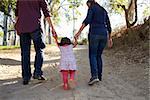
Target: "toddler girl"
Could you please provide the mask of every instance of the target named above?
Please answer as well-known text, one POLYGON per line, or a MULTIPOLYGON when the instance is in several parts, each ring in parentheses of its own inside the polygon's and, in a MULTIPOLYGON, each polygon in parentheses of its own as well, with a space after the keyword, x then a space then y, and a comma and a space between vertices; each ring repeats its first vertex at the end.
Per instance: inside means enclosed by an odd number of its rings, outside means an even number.
POLYGON ((75 55, 74 57, 73 48, 74 47, 76 46, 72 43, 71 44, 71 40, 69 38, 65 37, 63 38, 62 38, 60 43, 59 44, 56 37, 55 39, 56 41, 61 53, 61 58, 59 68, 60 66, 60 71, 62 75, 63 82, 63 86, 64 90, 68 90, 70 88, 74 88, 75 86, 75 73, 77 69, 75 55), (69 75, 69 79, 68 81, 68 77, 69 75))

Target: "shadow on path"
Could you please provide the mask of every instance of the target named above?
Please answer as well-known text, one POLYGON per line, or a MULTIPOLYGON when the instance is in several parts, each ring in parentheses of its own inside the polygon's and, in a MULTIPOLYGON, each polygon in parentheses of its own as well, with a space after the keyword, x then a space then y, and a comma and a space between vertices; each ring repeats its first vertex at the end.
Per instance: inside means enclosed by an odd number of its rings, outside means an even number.
MULTIPOLYGON (((0 58, 0 65, 8 65, 12 66, 21 65, 21 61, 13 59, 7 58, 0 58)), ((50 64, 48 63, 58 62, 59 60, 59 58, 56 59, 50 60, 48 60, 44 61, 44 64, 50 64)), ((32 61, 31 64, 32 65, 35 63, 32 61)))

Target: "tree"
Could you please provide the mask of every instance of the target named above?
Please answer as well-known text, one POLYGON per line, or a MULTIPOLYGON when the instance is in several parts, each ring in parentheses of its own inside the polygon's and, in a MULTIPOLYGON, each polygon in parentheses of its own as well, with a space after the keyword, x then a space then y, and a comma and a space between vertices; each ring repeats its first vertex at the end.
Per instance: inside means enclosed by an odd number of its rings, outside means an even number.
MULTIPOLYGON (((7 45, 7 36, 10 31, 12 31, 12 29, 8 30, 8 25, 7 25, 9 17, 11 19, 12 19, 12 15, 10 15, 10 12, 15 10, 16 4, 16 0, 0 0, 0 11, 4 13, 3 25, 0 25, 0 26, 3 30, 4 35, 3 36, 3 45, 7 45)), ((67 7, 68 5, 70 10, 71 9, 73 9, 70 7, 74 7, 75 8, 79 6, 79 3, 78 3, 74 5, 73 6, 72 0, 61 0, 63 1, 59 0, 47 0, 48 2, 49 7, 51 15, 52 15, 52 19, 54 23, 54 24, 58 24, 60 20, 59 13, 60 15, 60 9, 64 9, 62 8, 67 5, 64 4, 64 2, 68 1, 66 2, 68 2, 67 7)), ((51 43, 51 39, 50 28, 48 30, 49 45, 51 43)), ((81 2, 81 0, 74 0, 74 2, 78 2, 77 1, 81 2)), ((44 21, 45 25, 43 26, 46 26, 46 21, 45 23, 44 21)), ((72 15, 67 14, 70 16, 72 15)), ((73 21, 75 19, 74 17, 73 21)), ((67 11, 66 14, 68 13, 67 11)), ((44 18, 43 20, 45 21, 44 18)), ((45 29, 46 31, 46 28, 45 29)), ((15 32, 14 33, 15 35, 15 32)))
MULTIPOLYGON (((65 15, 66 15, 66 17, 68 21, 73 20, 74 21, 76 20, 75 15, 74 17, 75 14, 78 15, 80 14, 78 10, 77 9, 81 3, 82 0, 61 0, 63 1, 57 0, 48 0, 49 7, 51 15, 52 15, 52 19, 54 22, 54 24, 58 24, 60 20, 60 17, 58 16, 61 16, 61 12, 59 11, 63 10, 65 15), (68 13, 70 12, 71 9, 73 12, 72 14, 68 13), (71 16, 73 16, 73 17, 71 20, 71 16), (67 10, 66 8, 67 6, 67 10)), ((51 44, 51 40, 50 27, 48 30, 48 43, 51 44)), ((46 26, 45 20, 44 23, 45 25, 43 26, 46 26)), ((75 22, 73 22, 73 27, 74 25, 75 22)))
POLYGON ((126 24, 127 28, 129 28, 134 25, 137 21, 137 0, 110 0, 110 4, 112 9, 116 12, 118 13, 122 13, 122 9, 125 13, 126 24))
POLYGON ((7 45, 7 37, 8 27, 7 23, 8 19, 8 17, 11 17, 10 13, 12 9, 13 11, 15 8, 15 2, 17 1, 13 0, 1 0, 0 3, 0 11, 4 13, 3 25, 0 25, 0 26, 3 30, 4 33, 3 38, 3 45, 7 45))
MULTIPOLYGON (((58 24, 60 20, 59 18, 59 14, 57 9, 58 9, 60 4, 60 0, 48 0, 49 9, 50 11, 50 15, 52 15, 52 19, 54 23, 54 24, 58 24)), ((48 44, 51 44, 51 39, 50 26, 48 29, 48 44)), ((46 33, 46 22, 44 19, 44 27, 46 33)))

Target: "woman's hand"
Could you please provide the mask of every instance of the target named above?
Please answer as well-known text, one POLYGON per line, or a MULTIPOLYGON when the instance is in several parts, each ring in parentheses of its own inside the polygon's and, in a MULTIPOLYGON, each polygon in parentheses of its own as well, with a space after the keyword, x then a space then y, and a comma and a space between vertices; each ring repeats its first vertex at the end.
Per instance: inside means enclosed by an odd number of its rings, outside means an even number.
POLYGON ((112 38, 110 38, 112 37, 108 38, 108 47, 111 48, 112 48, 113 44, 112 38))
POLYGON ((83 24, 82 25, 79 30, 74 37, 76 39, 76 41, 83 30, 86 26, 87 25, 83 24))
POLYGON ((74 37, 76 41, 78 39, 81 33, 79 32, 77 33, 76 33, 74 37))

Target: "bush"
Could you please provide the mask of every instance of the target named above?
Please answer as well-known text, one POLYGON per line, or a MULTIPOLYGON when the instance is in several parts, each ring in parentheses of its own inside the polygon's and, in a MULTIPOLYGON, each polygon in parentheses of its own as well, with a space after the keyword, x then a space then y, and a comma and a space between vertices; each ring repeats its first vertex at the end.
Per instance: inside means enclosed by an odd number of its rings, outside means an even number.
POLYGON ((3 32, 0 32, 0 37, 3 37, 3 32))
POLYGON ((87 45, 88 41, 87 38, 85 38, 80 41, 78 41, 78 44, 81 45, 87 45))

